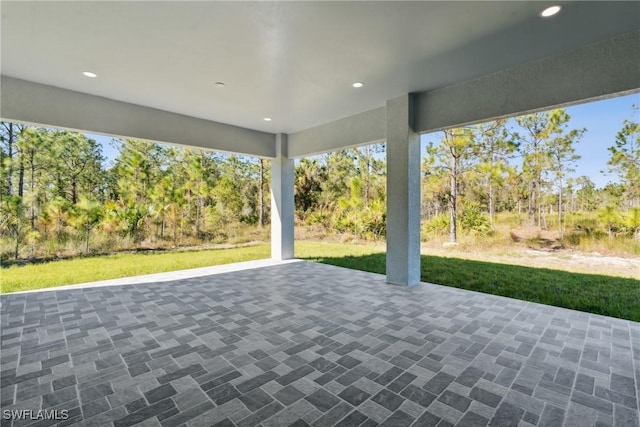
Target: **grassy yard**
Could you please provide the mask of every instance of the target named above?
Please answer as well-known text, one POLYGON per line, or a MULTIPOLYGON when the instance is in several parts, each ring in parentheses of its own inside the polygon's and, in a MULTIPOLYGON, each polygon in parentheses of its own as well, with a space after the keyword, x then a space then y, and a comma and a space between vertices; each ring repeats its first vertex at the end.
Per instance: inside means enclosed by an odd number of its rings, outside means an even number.
MULTIPOLYGON (((584 311, 632 320, 640 322, 640 281, 626 278, 565 272, 561 271, 433 256, 422 256, 421 276, 423 281, 584 311)), ((53 262, 44 264, 2 269, 2 289, 3 293, 136 275, 207 266, 265 258, 269 256, 269 245, 260 245, 232 249, 195 251, 152 254, 127 254, 53 262)), ((385 253, 376 247, 312 242, 296 242, 296 256, 303 259, 360 270, 385 274, 385 253)))
POLYGON ((113 255, 82 258, 21 266, 13 266, 0 270, 0 277, 2 293, 39 289, 66 285, 171 271, 232 263, 267 258, 269 257, 269 246, 264 244, 228 249, 164 252, 126 253, 113 255))

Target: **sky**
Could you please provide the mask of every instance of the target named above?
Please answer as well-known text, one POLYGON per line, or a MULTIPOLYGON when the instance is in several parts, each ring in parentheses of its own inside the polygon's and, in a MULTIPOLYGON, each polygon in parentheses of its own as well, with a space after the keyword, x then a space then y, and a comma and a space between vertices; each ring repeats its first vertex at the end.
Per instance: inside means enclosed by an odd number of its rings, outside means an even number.
POLYGON ((615 175, 602 173, 608 169, 607 162, 611 156, 607 148, 614 145, 617 133, 622 129, 624 120, 629 120, 640 123, 640 93, 626 96, 569 107, 565 109, 571 117, 570 129, 586 127, 587 131, 580 142, 576 146, 576 151, 581 157, 577 164, 575 176, 587 175, 599 188, 613 181, 618 181, 615 175))
MULTIPOLYGON (((575 172, 569 176, 575 177, 582 176, 588 176, 598 188, 603 188, 608 182, 620 182, 616 175, 606 173, 608 168, 609 152, 607 148, 614 145, 616 134, 622 129, 624 119, 640 122, 640 109, 632 106, 640 107, 640 94, 630 95, 586 103, 564 108, 571 118, 567 125, 567 130, 586 128, 587 130, 580 141, 575 145, 576 153, 582 157, 576 162, 575 172)), ((442 137, 441 131, 432 134, 422 135, 422 155, 426 152, 425 148, 428 142, 438 142, 442 137)))
MULTIPOLYGON (((616 176, 606 173, 609 154, 607 148, 614 144, 616 134, 621 130, 624 120, 640 121, 640 93, 582 104, 564 108, 571 118, 568 124, 568 129, 575 129, 586 128, 587 130, 583 137, 576 145, 576 153, 582 157, 576 162, 574 177, 586 175, 600 188, 611 182, 619 181, 616 176), (633 109, 634 104, 637 108, 633 109)), ((99 142, 102 146, 107 165, 111 165, 118 153, 110 144, 112 138, 99 135, 85 134, 90 138, 99 142)), ((432 134, 421 135, 422 149, 423 156, 426 151, 424 148, 429 141, 438 141, 442 136, 437 132, 432 134)))

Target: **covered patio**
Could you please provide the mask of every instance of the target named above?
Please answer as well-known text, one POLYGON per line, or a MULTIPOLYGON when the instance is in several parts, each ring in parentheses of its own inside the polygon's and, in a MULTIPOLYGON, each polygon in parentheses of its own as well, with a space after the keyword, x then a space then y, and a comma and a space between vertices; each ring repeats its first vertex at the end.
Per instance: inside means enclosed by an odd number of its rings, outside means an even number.
POLYGON ((541 17, 544 2, 2 2, 2 63, 0 116, 3 120, 271 158, 271 261, 156 278, 1 296, 1 425, 79 425, 362 426, 507 426, 639 426, 640 324, 420 282, 420 134, 640 91, 639 2, 564 2, 559 16, 541 17), (385 276, 294 260, 294 159, 380 141, 387 142, 387 259, 385 276), (67 410, 68 420, 18 420, 9 410, 36 412, 43 409, 67 410))
POLYGON ((387 243, 386 282, 411 286, 420 282, 420 134, 637 92, 640 88, 640 5, 636 2, 584 1, 556 5, 555 14, 546 13, 546 2, 278 2, 2 2, 2 54, 0 116, 3 120, 195 147, 271 159, 271 227, 272 259, 294 259, 294 162, 297 158, 383 141, 386 145, 387 210, 385 219, 387 243))
MULTIPOLYGON (((2 296, 2 338, 1 405, 4 410, 68 410, 68 418, 57 425, 78 425, 247 426, 449 426, 637 426, 640 389, 640 327, 638 323, 424 283, 413 288, 385 284, 385 276, 302 261, 260 261, 163 277, 121 279, 119 284, 110 283, 2 296)), ((12 425, 53 425, 56 421, 21 421, 12 425)))

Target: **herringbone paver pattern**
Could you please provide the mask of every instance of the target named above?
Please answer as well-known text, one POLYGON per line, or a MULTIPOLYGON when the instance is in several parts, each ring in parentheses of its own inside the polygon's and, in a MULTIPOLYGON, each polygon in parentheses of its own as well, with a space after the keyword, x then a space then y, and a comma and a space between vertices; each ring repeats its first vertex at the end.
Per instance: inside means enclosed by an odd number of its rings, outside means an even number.
MULTIPOLYGON (((640 393, 640 324, 541 305, 427 284, 409 288, 385 284, 383 276, 312 263, 301 262, 162 283, 54 291, 1 296, 1 405, 3 409, 67 409, 71 417, 59 425, 170 426, 413 426, 638 426, 638 397, 640 393)), ((12 425, 54 425, 53 420, 23 420, 12 425)), ((3 416, 2 426, 13 424, 3 416)))

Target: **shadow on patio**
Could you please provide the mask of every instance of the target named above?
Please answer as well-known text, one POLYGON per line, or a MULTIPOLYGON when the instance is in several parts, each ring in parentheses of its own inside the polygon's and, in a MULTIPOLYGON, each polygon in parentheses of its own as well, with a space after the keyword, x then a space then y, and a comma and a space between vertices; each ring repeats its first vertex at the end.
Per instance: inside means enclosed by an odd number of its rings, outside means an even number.
MULTIPOLYGON (((629 320, 640 321, 640 301, 639 282, 635 279, 592 274, 577 273, 543 268, 469 260, 461 258, 421 255, 421 278, 423 282, 435 283, 468 290, 513 298, 629 320)), ((304 259, 352 269, 384 274, 386 266, 386 254, 382 252, 355 256, 311 256, 304 259)))
MULTIPOLYGON (((633 322, 425 283, 413 288, 387 285, 382 275, 299 261, 164 282, 54 290, 2 296, 2 381, 1 406, 6 410, 68 409, 69 419, 59 424, 83 423, 87 425, 179 425, 296 426, 367 425, 401 426, 460 425, 638 425, 638 390, 640 386, 640 324, 633 322)), ((13 425, 29 425, 24 419, 13 425)))

